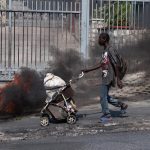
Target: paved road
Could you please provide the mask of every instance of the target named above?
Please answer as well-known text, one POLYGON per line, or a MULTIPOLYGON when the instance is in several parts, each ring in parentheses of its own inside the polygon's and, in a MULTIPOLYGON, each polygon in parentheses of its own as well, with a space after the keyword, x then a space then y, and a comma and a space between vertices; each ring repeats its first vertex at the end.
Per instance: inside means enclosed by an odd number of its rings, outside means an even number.
POLYGON ((150 100, 149 100, 138 103, 139 102, 128 102, 129 106, 128 113, 129 117, 121 118, 114 115, 113 120, 113 124, 106 126, 102 126, 98 121, 101 114, 100 112, 99 105, 94 105, 86 106, 80 109, 80 115, 82 114, 84 116, 81 116, 75 125, 69 125, 65 123, 59 124, 50 124, 50 126, 44 128, 40 126, 39 116, 28 116, 20 118, 16 118, 12 120, 0 121, 0 150, 70 150, 68 149, 75 150, 102 150, 100 149, 109 150, 150 150, 150 145, 149 141, 150 137, 150 117, 149 112, 150 104, 150 100))
POLYGON ((70 150, 102 150, 100 149, 107 150, 149 150, 150 144, 149 140, 150 138, 150 131, 140 131, 136 132, 131 132, 111 133, 102 133, 98 135, 86 135, 74 137, 57 137, 51 136, 44 138, 36 140, 16 141, 12 141, 8 143, 6 143, 0 144, 0 150, 70 150))
POLYGON ((100 134, 104 132, 121 132, 126 131, 131 132, 129 131, 146 130, 150 130, 150 110, 149 112, 150 104, 150 100, 149 100, 142 102, 139 103, 135 102, 131 103, 133 102, 128 103, 129 105, 128 113, 128 117, 121 118, 116 115, 118 111, 116 110, 113 111, 113 119, 112 123, 105 126, 99 123, 99 118, 101 114, 100 112, 99 105, 92 105, 84 107, 80 109, 79 114, 80 115, 79 119, 75 125, 69 125, 65 123, 55 124, 51 124, 47 127, 44 127, 46 128, 40 126, 40 120, 39 116, 28 116, 20 118, 16 118, 12 120, 6 120, 8 121, 1 120, 0 123, 0 141, 4 142, 16 140, 38 139, 44 138, 50 136, 68 136, 73 137, 71 136, 89 135, 93 135, 100 134))

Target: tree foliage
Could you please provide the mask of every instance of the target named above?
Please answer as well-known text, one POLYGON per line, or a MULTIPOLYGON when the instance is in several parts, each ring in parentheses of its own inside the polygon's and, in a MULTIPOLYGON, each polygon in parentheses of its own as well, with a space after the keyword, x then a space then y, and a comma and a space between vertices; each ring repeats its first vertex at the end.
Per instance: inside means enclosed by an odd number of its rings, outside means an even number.
POLYGON ((94 9, 94 18, 98 18, 103 19, 105 23, 107 23, 108 27, 109 25, 112 26, 128 26, 129 24, 129 19, 130 7, 130 3, 132 2, 127 2, 125 1, 121 2, 117 1, 112 3, 108 4, 110 3, 106 3, 102 6, 104 7, 99 7, 98 9, 94 9))

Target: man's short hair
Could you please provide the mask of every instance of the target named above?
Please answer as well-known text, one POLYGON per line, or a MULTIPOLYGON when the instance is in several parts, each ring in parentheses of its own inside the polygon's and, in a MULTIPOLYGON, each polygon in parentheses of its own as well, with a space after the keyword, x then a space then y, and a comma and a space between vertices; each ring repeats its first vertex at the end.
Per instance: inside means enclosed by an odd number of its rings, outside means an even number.
POLYGON ((102 39, 106 41, 107 42, 109 42, 110 38, 108 33, 102 33, 99 35, 99 39, 102 39))

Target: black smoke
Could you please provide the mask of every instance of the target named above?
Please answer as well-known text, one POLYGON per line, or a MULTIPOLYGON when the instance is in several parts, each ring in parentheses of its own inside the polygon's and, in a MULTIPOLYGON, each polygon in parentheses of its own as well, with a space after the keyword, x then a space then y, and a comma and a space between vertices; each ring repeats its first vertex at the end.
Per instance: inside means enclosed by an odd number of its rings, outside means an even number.
POLYGON ((82 58, 80 54, 80 53, 75 50, 71 49, 67 49, 66 51, 62 51, 58 49, 54 49, 53 53, 52 51, 53 60, 48 62, 49 66, 49 69, 48 67, 47 72, 50 72, 60 77, 66 81, 66 82, 68 81, 74 76, 78 75, 81 71, 82 68, 83 70, 83 63, 82 58))
POLYGON ((150 36, 147 36, 147 34, 145 34, 142 39, 138 41, 138 43, 128 46, 122 48, 120 51, 122 51, 122 52, 126 59, 128 63, 129 72, 133 72, 144 71, 148 73, 150 72, 150 66, 149 68, 150 60, 150 51, 149 47, 150 41, 150 36))
POLYGON ((46 96, 45 89, 43 83, 43 79, 42 81, 38 73, 34 70, 27 68, 21 68, 19 73, 16 74, 14 80, 1 89, 0 98, 0 114, 13 114, 17 115, 29 112, 31 113, 33 112, 42 106, 45 100, 46 96))

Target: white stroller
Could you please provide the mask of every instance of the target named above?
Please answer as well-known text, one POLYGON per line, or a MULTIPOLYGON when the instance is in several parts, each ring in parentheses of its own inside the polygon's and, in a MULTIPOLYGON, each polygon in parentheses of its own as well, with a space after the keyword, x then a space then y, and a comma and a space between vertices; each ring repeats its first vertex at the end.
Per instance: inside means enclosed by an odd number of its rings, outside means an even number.
MULTIPOLYGON (((56 107, 54 108, 59 108, 63 114, 63 120, 66 120, 68 124, 75 124, 77 119, 76 116, 77 109, 76 108, 75 102, 72 97, 74 93, 72 88, 71 87, 71 83, 73 80, 70 80, 68 84, 63 80, 61 78, 50 73, 48 73, 44 79, 44 85, 46 89, 47 98, 46 100, 46 104, 41 111, 41 125, 44 126, 48 126, 50 122, 60 122, 60 119, 55 116, 50 107, 51 106, 56 107), (62 104, 63 102, 63 106, 62 104)), ((80 78, 84 75, 82 72, 75 80, 80 78)))

